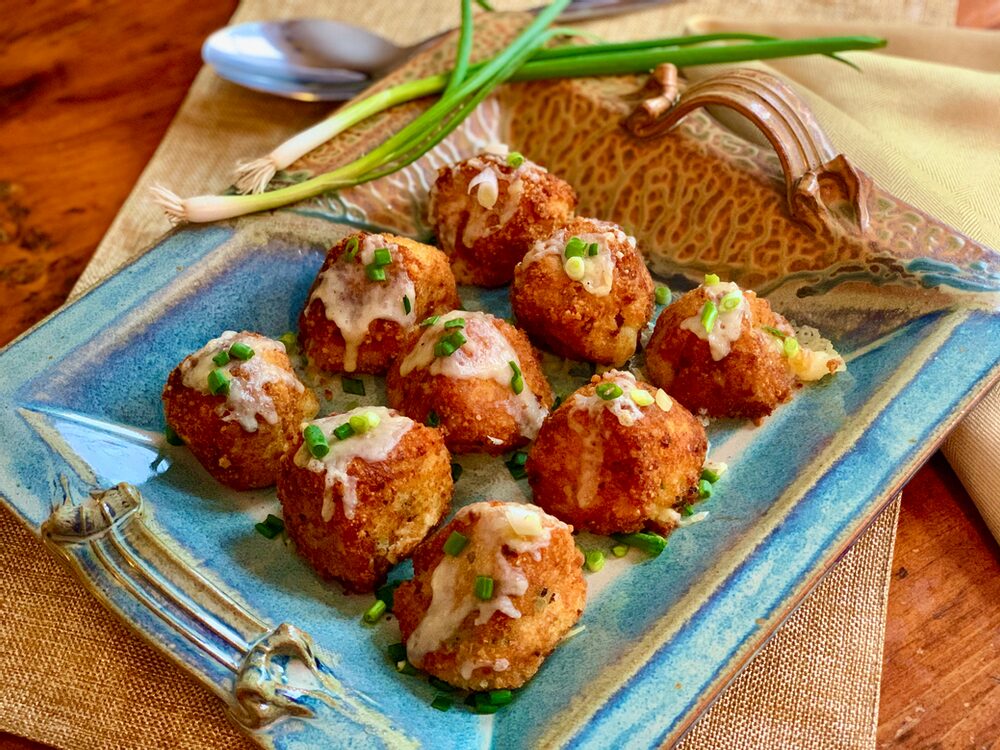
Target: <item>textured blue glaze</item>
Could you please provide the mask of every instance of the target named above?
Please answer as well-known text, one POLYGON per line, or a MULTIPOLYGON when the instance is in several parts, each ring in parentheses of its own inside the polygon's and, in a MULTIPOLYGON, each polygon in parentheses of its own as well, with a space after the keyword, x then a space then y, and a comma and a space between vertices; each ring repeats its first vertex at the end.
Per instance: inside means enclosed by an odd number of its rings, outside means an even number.
MULTIPOLYGON (((596 675, 614 672, 641 639, 650 639, 651 659, 637 671, 624 673, 609 702, 587 708, 586 721, 559 738, 575 747, 654 746, 701 704, 703 692, 728 675, 760 633, 758 621, 775 619, 873 514, 892 488, 906 478, 955 412, 995 372, 1000 356, 1000 324, 995 314, 957 310, 913 316, 900 330, 852 359, 849 372, 804 390, 754 432, 705 506, 709 519, 673 534, 665 554, 654 560, 609 561, 618 574, 587 603, 584 632, 558 648, 513 704, 488 723, 462 709, 441 713, 428 707, 436 692, 422 679, 397 675, 384 650, 399 637, 395 624, 360 625, 371 597, 350 596, 320 578, 286 546, 253 533, 254 522, 279 509, 273 490, 237 494, 218 485, 183 448, 167 446, 159 435, 163 423, 159 392, 170 370, 187 354, 226 328, 250 328, 275 336, 292 328, 322 254, 322 245, 265 237, 225 256, 226 243, 240 238, 230 227, 186 229, 0 354, 0 429, 9 448, 0 457, 0 492, 29 526, 37 529, 61 494, 59 474, 81 495, 93 486, 39 436, 36 426, 84 463, 98 487, 128 480, 141 488, 157 526, 199 567, 270 623, 290 622, 309 633, 329 659, 328 671, 428 748, 469 747, 490 742, 499 748, 535 746, 596 675), (923 341, 956 322, 960 323, 936 350, 918 353, 923 341), (735 560, 728 552, 743 545, 747 553, 735 560)), ((102 593, 138 628, 226 696, 232 676, 174 635, 154 616, 109 585, 102 593)), ((510 316, 506 291, 460 290, 467 307, 510 316)), ((306 747, 315 739, 306 720, 288 720, 271 735, 280 748, 306 747)), ((708 429, 716 453, 742 441, 746 427, 720 421, 708 429)), ((331 716, 346 745, 366 745, 358 726, 331 716)), ((877 340, 884 323, 873 314, 851 341, 877 340)), ((457 503, 476 499, 480 490, 460 479, 457 503)), ((527 492, 526 484, 508 480, 501 489, 512 496, 527 492)), ((501 459, 472 458, 466 468, 492 461, 502 475, 501 459)))

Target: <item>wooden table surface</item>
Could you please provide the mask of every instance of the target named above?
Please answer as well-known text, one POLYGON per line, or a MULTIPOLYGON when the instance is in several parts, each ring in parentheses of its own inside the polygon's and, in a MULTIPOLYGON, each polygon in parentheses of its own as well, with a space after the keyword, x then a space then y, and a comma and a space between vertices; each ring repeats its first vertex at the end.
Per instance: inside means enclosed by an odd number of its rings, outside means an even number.
MULTIPOLYGON (((0 33, 0 294, 6 308, 0 320, 0 346, 62 303, 168 127, 200 65, 198 50, 205 35, 228 20, 236 1, 145 3, 116 0, 95 4, 81 0, 42 0, 7 15, 0 33)), ((878 735, 879 748, 994 748, 1000 733, 1000 550, 946 461, 937 453, 904 489, 889 601, 878 735)), ((962 0, 958 22, 969 26, 1000 27, 1000 0, 962 0)), ((41 748, 37 744, 0 733, 0 747, 41 748)))

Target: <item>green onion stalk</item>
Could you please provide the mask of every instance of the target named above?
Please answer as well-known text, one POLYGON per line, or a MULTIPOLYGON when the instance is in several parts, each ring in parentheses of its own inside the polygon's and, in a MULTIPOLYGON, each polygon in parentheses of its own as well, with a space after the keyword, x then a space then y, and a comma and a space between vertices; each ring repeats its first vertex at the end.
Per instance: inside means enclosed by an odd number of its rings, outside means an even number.
POLYGON ((427 153, 454 130, 496 87, 507 81, 529 81, 552 78, 615 75, 646 72, 663 63, 686 66, 816 54, 835 56, 839 51, 875 49, 884 46, 886 41, 868 36, 825 37, 789 40, 750 34, 727 33, 610 44, 570 45, 544 49, 546 42, 566 30, 547 28, 571 0, 556 0, 544 9, 507 48, 488 60, 470 66, 473 26, 470 0, 462 0, 462 23, 454 67, 448 72, 393 86, 340 109, 330 117, 286 141, 265 157, 239 167, 236 187, 247 195, 208 195, 183 199, 161 185, 153 188, 155 199, 172 221, 207 222, 273 209, 332 191, 355 186, 398 171, 427 153), (358 123, 396 105, 434 94, 441 94, 428 109, 380 145, 354 161, 300 183, 262 193, 277 170, 285 168, 306 153, 358 123))

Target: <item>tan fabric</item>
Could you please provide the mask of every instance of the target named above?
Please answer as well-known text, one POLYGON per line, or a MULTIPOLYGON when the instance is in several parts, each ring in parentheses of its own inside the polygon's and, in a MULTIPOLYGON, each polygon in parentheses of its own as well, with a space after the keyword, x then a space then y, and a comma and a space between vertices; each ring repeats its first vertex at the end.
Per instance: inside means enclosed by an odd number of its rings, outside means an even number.
MULTIPOLYGON (((247 744, 225 720, 219 702, 106 614, 4 510, 0 515, 0 641, 6 646, 0 652, 0 728, 66 748, 225 748, 247 744)), ((885 607, 898 503, 894 503, 781 629, 681 744, 688 750, 699 748, 874 748, 885 607)), ((158 237, 168 226, 146 197, 149 184, 161 181, 182 194, 219 191, 227 185, 229 171, 237 160, 266 153, 276 143, 322 116, 327 107, 287 102, 243 91, 202 70, 175 121, 80 281, 77 292, 97 281, 158 237)), ((416 0, 405 4, 356 0, 325 3, 318 0, 245 0, 233 20, 325 14, 384 32, 401 43, 411 42, 457 21, 457 4, 446 0, 416 0)), ((832 4, 824 0, 748 0, 738 10, 749 17, 870 19, 946 25, 955 17, 955 1, 894 0, 876 4, 853 0, 832 4)), ((680 3, 628 17, 594 23, 595 30, 613 40, 679 33, 687 18, 697 13, 733 12, 726 0, 680 3)), ((500 2, 503 9, 534 5, 534 1, 500 2)), ((905 185, 897 193, 914 200, 905 185)))

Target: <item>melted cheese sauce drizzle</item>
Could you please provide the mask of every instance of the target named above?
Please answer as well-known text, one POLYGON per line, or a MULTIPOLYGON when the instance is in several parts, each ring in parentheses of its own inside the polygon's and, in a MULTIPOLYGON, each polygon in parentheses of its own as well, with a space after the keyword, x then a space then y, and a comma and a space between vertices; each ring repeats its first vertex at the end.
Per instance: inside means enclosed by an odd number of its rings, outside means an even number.
MULTIPOLYGON (((536 164, 527 160, 511 172, 507 172, 506 160, 508 149, 504 144, 491 144, 485 153, 452 167, 453 172, 466 165, 479 170, 478 174, 471 179, 466 189, 467 194, 476 191, 476 203, 469 206, 467 222, 462 230, 461 244, 469 248, 478 240, 499 231, 510 221, 520 204, 525 182, 537 182, 547 170, 536 164)), ((441 229, 441 234, 450 236, 452 248, 459 244, 459 216, 464 212, 455 212, 441 229)), ((429 214, 436 215, 435 203, 439 198, 436 190, 431 190, 429 214)))
POLYGON ((598 254, 594 256, 584 255, 582 259, 584 264, 584 276, 578 281, 588 293, 600 297, 607 296, 612 290, 616 265, 624 256, 624 252, 619 249, 612 251, 612 246, 626 244, 634 249, 637 245, 635 239, 629 236, 616 225, 610 222, 594 221, 600 231, 572 235, 567 229, 560 229, 547 239, 538 241, 521 261, 524 266, 530 265, 549 255, 556 255, 566 273, 566 266, 564 257, 566 246, 572 236, 576 236, 586 244, 596 243, 598 247, 598 254))
POLYGON ((510 393, 502 405, 517 422, 521 435, 531 439, 535 438, 548 411, 530 388, 526 378, 521 394, 515 394, 510 386, 513 373, 509 363, 514 360, 523 371, 522 363, 509 342, 495 325, 491 316, 480 312, 453 311, 440 316, 434 325, 427 327, 415 346, 400 363, 400 374, 405 377, 416 369, 427 369, 431 375, 440 375, 455 379, 468 379, 477 378, 494 381, 506 388, 510 393), (437 358, 434 354, 434 346, 446 331, 443 324, 457 318, 463 318, 466 326, 462 330, 468 341, 449 356, 437 358))
POLYGON ((621 425, 628 427, 636 423, 644 414, 643 409, 631 397, 631 392, 637 388, 637 381, 631 373, 614 370, 604 372, 602 382, 616 383, 622 390, 622 395, 610 400, 604 400, 595 393, 588 395, 575 393, 569 402, 570 413, 568 417, 569 427, 581 438, 582 446, 580 467, 575 486, 567 484, 565 489, 568 499, 574 500, 579 508, 589 508, 597 502, 604 451, 604 446, 599 414, 604 409, 611 411, 621 425), (588 415, 588 418, 576 418, 577 413, 588 415))
POLYGON ((412 420, 384 407, 368 406, 355 409, 341 414, 328 416, 309 423, 320 427, 326 437, 331 451, 321 459, 314 458, 304 443, 294 456, 295 465, 317 473, 324 473, 326 489, 322 509, 322 520, 327 523, 334 515, 333 487, 340 486, 344 513, 348 519, 354 518, 357 502, 356 488, 357 480, 347 472, 353 459, 359 459, 370 464, 378 463, 387 459, 402 438, 415 424, 412 420), (340 440, 332 434, 334 429, 348 421, 352 415, 359 415, 372 411, 380 417, 379 424, 362 434, 340 440))
POLYGON ((317 298, 323 303, 326 318, 336 324, 345 341, 344 369, 348 373, 356 370, 358 348, 373 321, 379 319, 392 321, 407 329, 416 323, 416 301, 413 281, 407 271, 398 245, 387 241, 383 235, 369 235, 362 242, 356 257, 349 261, 342 255, 320 274, 316 287, 309 299, 309 305, 317 298), (385 268, 387 278, 385 282, 370 281, 366 275, 365 266, 373 262, 375 249, 388 248, 394 261, 385 268), (403 302, 404 295, 410 302, 410 312, 405 311, 403 302))
MULTIPOLYGON (((719 361, 730 353, 732 345, 742 335, 742 323, 748 308, 745 296, 741 296, 739 303, 733 310, 723 312, 720 307, 718 315, 711 332, 707 331, 702 322, 702 312, 700 308, 697 314, 680 322, 680 328, 690 331, 700 338, 709 342, 711 354, 714 361, 719 361)), ((721 282, 708 286, 702 285, 709 299, 718 306, 721 299, 730 292, 741 291, 734 282, 721 282)))
MULTIPOLYGON (((515 560, 513 565, 503 555, 504 547, 519 555, 531 554, 537 561, 551 540, 551 526, 560 522, 533 505, 492 505, 478 503, 459 510, 455 517, 461 519, 475 513, 476 518, 467 534, 469 542, 459 556, 444 555, 431 576, 431 601, 427 611, 407 642, 407 654, 411 663, 419 668, 427 654, 435 650, 456 633, 467 616, 476 612, 475 625, 486 624, 496 611, 517 620, 521 615, 511 598, 521 596, 528 590, 528 581, 515 560), (537 534, 528 537, 516 532, 507 515, 512 506, 522 517, 525 512, 536 513, 542 521, 537 534), (478 574, 494 578, 494 593, 490 601, 482 601, 475 596, 473 584, 478 574)), ((469 676, 476 667, 490 665, 473 663, 468 670, 469 676)), ((492 668, 497 669, 495 661, 492 668)))
POLYGON ((257 416, 269 424, 276 424, 279 418, 272 399, 263 386, 269 383, 284 383, 298 392, 305 390, 303 384, 289 371, 266 360, 260 353, 268 350, 285 352, 283 343, 261 336, 241 335, 233 331, 225 331, 221 336, 210 341, 200 349, 185 359, 180 365, 183 385, 209 395, 208 375, 217 368, 226 372, 230 377, 230 387, 226 400, 217 407, 216 411, 224 421, 236 421, 248 432, 256 432, 258 428, 257 416), (243 343, 255 350, 255 355, 246 361, 232 359, 221 368, 212 361, 213 357, 238 342, 243 343))

